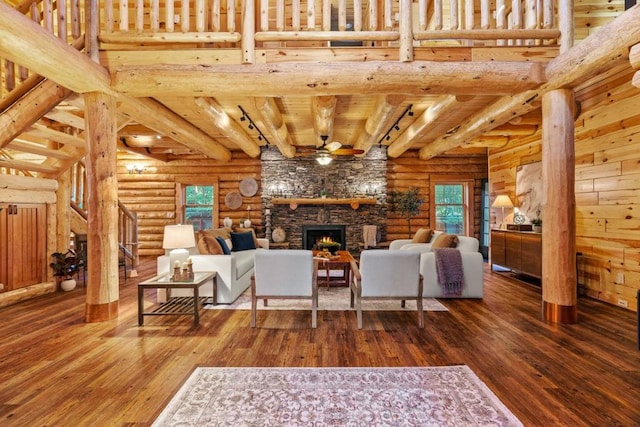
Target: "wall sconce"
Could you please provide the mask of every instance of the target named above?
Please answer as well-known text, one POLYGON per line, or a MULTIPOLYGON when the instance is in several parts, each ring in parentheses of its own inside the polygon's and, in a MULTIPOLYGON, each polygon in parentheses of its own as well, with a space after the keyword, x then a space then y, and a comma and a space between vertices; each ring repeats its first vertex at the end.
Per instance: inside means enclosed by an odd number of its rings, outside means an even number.
POLYGON ((131 174, 135 174, 133 173, 140 174, 145 170, 146 170, 145 166, 141 164, 130 164, 126 166, 126 167, 130 175, 131 174))

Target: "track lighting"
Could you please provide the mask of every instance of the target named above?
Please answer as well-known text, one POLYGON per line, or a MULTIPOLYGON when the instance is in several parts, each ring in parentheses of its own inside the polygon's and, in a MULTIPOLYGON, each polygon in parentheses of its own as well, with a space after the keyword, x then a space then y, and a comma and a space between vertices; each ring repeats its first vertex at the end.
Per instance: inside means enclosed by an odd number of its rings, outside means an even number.
POLYGON ((381 149, 383 140, 390 141, 391 137, 390 134, 393 130, 400 131, 400 127, 399 125, 401 121, 406 115, 413 116, 414 114, 412 110, 413 104, 409 104, 407 108, 389 129, 385 134, 379 141, 378 145, 381 149))
POLYGON ((240 120, 242 122, 247 121, 249 122, 248 127, 249 130, 256 130, 258 134, 258 138, 256 138, 260 141, 264 140, 266 144, 266 145, 270 145, 269 141, 259 128, 253 121, 246 111, 239 105, 238 106, 238 107, 242 113, 242 117, 241 115, 240 120))

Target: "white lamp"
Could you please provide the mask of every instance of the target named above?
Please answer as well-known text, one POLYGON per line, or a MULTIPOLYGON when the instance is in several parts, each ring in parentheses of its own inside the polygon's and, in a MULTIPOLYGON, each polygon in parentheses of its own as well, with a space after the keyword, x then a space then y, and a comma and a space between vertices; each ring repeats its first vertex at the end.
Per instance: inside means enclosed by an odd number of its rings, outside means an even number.
POLYGON ((506 229, 505 216, 505 208, 510 208, 510 209, 514 207, 513 203, 507 194, 503 194, 497 196, 492 206, 493 207, 502 209, 502 218, 501 229, 506 229))
POLYGON ((165 249, 170 249, 169 255, 170 259, 170 272, 176 264, 181 267, 187 260, 189 256, 188 248, 196 246, 193 225, 190 224, 186 225, 177 224, 179 225, 165 225, 163 243, 162 247, 165 249))

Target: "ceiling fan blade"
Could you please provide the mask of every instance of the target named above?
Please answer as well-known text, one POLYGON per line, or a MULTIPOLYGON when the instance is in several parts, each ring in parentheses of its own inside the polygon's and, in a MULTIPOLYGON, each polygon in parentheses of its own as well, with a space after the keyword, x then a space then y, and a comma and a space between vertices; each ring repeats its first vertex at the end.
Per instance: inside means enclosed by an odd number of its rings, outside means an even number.
POLYGON ((338 149, 334 151, 331 152, 332 155, 352 155, 363 154, 365 150, 359 149, 354 149, 345 148, 341 149, 338 149))
POLYGON ((333 152, 341 148, 342 146, 342 144, 336 140, 325 145, 324 148, 331 152, 333 152))

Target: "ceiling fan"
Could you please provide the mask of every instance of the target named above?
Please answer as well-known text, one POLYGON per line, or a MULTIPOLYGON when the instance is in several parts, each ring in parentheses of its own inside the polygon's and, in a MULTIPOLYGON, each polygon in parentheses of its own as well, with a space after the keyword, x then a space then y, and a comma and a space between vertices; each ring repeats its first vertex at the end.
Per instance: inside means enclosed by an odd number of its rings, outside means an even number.
POLYGON ((323 142, 321 146, 315 149, 314 152, 306 154, 302 153, 299 155, 315 155, 316 161, 322 165, 328 165, 332 160, 332 155, 341 156, 363 154, 364 150, 360 149, 342 148, 342 143, 335 141, 327 143, 328 135, 320 135, 323 142))

